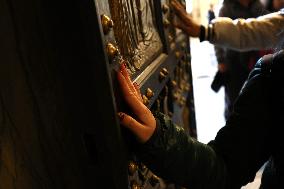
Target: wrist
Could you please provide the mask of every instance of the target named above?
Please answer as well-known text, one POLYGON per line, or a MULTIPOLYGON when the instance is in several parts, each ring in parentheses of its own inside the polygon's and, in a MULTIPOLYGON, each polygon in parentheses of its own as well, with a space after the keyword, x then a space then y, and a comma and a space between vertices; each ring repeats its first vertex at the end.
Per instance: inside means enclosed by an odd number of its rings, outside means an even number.
POLYGON ((199 36, 200 42, 204 41, 207 40, 205 41, 210 41, 212 39, 214 31, 213 33, 213 26, 214 25, 210 24, 206 27, 202 25, 199 26, 199 36))

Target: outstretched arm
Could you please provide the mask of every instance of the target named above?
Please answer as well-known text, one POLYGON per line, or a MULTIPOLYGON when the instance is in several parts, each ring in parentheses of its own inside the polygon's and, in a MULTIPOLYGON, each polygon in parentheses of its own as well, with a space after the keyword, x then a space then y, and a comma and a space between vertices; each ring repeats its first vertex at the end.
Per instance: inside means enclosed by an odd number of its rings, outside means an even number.
POLYGON ((158 175, 175 183, 193 188, 224 188, 226 177, 226 171, 223 160, 216 155, 215 151, 211 147, 201 143, 190 137, 185 133, 183 129, 173 124, 169 118, 159 112, 154 116, 151 112, 142 102, 140 91, 138 86, 132 83, 126 69, 124 64, 122 64, 117 75, 121 90, 125 100, 134 115, 133 117, 132 117, 120 111, 118 114, 121 124, 131 131, 136 137, 141 144, 137 153, 138 157, 152 170, 158 175), (209 181, 204 183, 203 180, 209 181))
POLYGON ((186 32, 189 36, 194 37, 202 37, 202 40, 207 40, 214 44, 223 46, 237 50, 243 50, 264 49, 268 49, 275 46, 279 44, 280 40, 284 39, 284 34, 283 30, 284 26, 284 10, 274 13, 269 14, 253 19, 239 19, 233 20, 229 18, 225 17, 220 17, 213 20, 211 24, 207 26, 203 26, 197 23, 187 14, 185 9, 176 0, 172 0, 171 4, 174 10, 181 21, 175 24, 176 26, 186 32))
POLYGON ((240 50, 244 50, 269 49, 277 46, 284 36, 284 30, 283 32, 284 24, 284 14, 280 12, 277 12, 256 18, 244 19, 239 19, 233 20, 229 18, 223 17, 218 18, 212 21, 214 35, 210 40, 211 43, 228 47, 234 49, 240 50))

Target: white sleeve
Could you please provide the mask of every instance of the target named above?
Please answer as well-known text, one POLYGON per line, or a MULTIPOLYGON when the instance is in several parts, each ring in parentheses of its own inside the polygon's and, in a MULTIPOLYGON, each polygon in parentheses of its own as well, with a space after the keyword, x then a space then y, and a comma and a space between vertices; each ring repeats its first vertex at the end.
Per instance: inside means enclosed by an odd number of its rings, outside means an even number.
POLYGON ((224 17, 220 17, 212 21, 214 34, 210 42, 216 45, 220 45, 224 46, 238 50, 247 50, 266 49, 276 47, 280 41, 284 39, 284 11, 280 11, 278 12, 269 14, 253 19, 239 19, 233 20, 229 18, 224 17))

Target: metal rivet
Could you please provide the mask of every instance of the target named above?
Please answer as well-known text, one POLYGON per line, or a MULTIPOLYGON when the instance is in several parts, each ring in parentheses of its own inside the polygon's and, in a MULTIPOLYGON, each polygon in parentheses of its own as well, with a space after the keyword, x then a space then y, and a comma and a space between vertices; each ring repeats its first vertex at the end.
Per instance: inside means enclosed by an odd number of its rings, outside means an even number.
POLYGON ((128 167, 128 171, 130 175, 133 175, 138 169, 138 165, 136 165, 132 160, 130 163, 129 161, 128 167))
POLYGON ((140 187, 137 183, 132 183, 131 185, 131 189, 141 189, 141 185, 140 187))
POLYGON ((171 83, 173 87, 176 87, 177 85, 176 81, 174 80, 173 79, 171 83))
POLYGON ((167 4, 163 4, 162 6, 162 10, 164 14, 168 12, 169 10, 169 6, 167 4))
POLYGON ((166 68, 162 68, 162 72, 166 75, 170 74, 169 73, 167 69, 166 68))
POLYGON ((152 98, 154 96, 154 92, 149 88, 147 88, 146 91, 146 95, 148 99, 152 98))
POLYGON ((160 70, 159 76, 159 80, 162 81, 166 78, 166 75, 161 71, 160 70))
POLYGON ((101 21, 103 29, 104 34, 108 34, 111 29, 112 27, 113 29, 114 24, 111 18, 104 14, 102 15, 101 16, 101 21))
POLYGON ((168 19, 164 19, 163 23, 165 27, 168 27, 170 25, 170 21, 168 19))
POLYGON ((173 40, 173 36, 172 35, 168 35, 168 38, 171 43, 173 40))
POLYGON ((149 103, 149 98, 148 100, 147 96, 144 95, 142 96, 143 104, 147 106, 149 103))
POLYGON ((178 51, 176 51, 175 54, 176 58, 180 59, 179 58, 181 57, 181 53, 178 51))
POLYGON ((110 58, 113 58, 118 55, 118 51, 119 52, 117 47, 115 47, 112 43, 108 43, 106 47, 106 49, 107 53, 110 58))

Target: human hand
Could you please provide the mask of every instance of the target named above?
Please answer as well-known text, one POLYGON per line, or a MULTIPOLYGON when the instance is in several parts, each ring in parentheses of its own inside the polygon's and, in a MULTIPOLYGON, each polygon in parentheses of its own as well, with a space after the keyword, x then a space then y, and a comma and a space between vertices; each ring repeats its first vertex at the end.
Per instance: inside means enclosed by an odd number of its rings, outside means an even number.
POLYGON ((133 84, 126 69, 125 64, 121 64, 120 69, 120 70, 117 74, 118 81, 124 98, 129 107, 136 117, 134 118, 126 114, 127 113, 119 112, 118 114, 121 125, 122 125, 127 128, 135 135, 137 139, 140 143, 144 143, 147 142, 154 132, 156 127, 156 121, 153 115, 149 109, 143 104, 141 95, 139 87, 136 83, 133 84))
POLYGON ((174 11, 180 20, 181 21, 176 21, 174 24, 176 27, 181 29, 189 35, 189 36, 194 37, 199 37, 200 33, 200 27, 201 25, 196 23, 187 13, 183 5, 176 0, 172 0, 171 3, 171 5, 174 10, 174 11))

